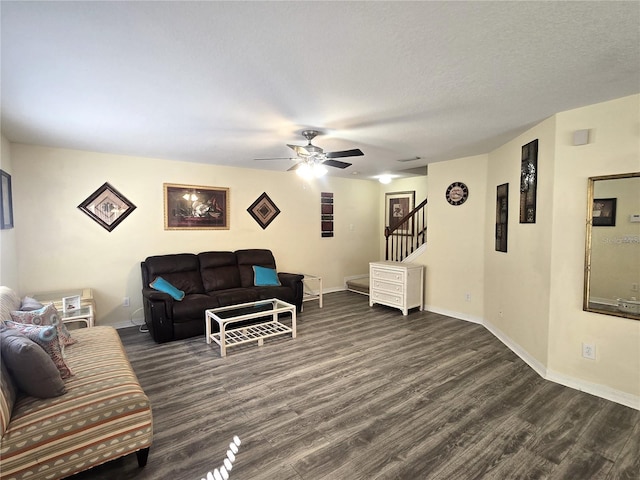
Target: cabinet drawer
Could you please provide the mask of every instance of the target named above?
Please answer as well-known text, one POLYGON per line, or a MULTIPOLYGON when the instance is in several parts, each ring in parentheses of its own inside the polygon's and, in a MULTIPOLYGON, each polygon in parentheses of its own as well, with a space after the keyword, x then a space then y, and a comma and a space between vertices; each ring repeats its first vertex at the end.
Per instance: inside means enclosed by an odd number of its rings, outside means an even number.
POLYGON ((374 279, 378 279, 396 282, 404 283, 404 271, 394 271, 384 270, 373 268, 372 275, 374 279))
POLYGON ((402 284, 385 282, 374 278, 373 284, 373 288, 379 290, 385 291, 398 294, 402 294, 404 289, 404 285, 402 284))
POLYGON ((396 295, 389 293, 382 292, 373 290, 371 293, 373 299, 381 302, 386 304, 390 304, 402 307, 403 305, 403 300, 401 295, 396 295))

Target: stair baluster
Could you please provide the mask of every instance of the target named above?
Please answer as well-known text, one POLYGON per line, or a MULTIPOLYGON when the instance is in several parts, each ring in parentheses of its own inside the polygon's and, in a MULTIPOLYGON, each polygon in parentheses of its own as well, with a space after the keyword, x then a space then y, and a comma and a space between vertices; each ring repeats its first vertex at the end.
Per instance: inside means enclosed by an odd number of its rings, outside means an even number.
POLYGON ((385 240, 385 260, 397 261, 401 261, 412 253, 426 242, 427 219, 426 212, 427 198, 401 219, 397 225, 393 228, 386 226, 384 230, 385 240))

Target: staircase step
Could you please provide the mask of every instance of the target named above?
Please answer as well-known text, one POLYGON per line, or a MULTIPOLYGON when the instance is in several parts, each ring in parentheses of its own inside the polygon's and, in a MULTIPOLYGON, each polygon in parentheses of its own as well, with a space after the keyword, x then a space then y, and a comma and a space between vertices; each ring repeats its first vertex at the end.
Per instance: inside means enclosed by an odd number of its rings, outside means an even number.
POLYGON ((364 277, 360 278, 354 279, 346 281, 347 289, 350 291, 367 295, 369 294, 369 277, 364 277))

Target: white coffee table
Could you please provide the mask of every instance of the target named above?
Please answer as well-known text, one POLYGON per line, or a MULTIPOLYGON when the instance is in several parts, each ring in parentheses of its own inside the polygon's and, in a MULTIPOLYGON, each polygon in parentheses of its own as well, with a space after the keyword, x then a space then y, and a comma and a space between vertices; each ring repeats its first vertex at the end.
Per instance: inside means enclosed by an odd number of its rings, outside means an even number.
POLYGON ((205 318, 206 340, 207 344, 214 342, 220 346, 220 353, 222 357, 226 356, 227 348, 233 346, 256 341, 259 346, 263 345, 265 338, 291 333, 292 338, 296 338, 296 306, 278 299, 264 300, 205 310, 205 318), (234 328, 227 328, 238 322, 263 318, 266 320, 246 326, 241 326, 234 328), (279 315, 283 313, 289 313, 291 317, 291 326, 279 322, 279 315), (219 333, 212 333, 212 321, 216 321, 219 326, 219 333))

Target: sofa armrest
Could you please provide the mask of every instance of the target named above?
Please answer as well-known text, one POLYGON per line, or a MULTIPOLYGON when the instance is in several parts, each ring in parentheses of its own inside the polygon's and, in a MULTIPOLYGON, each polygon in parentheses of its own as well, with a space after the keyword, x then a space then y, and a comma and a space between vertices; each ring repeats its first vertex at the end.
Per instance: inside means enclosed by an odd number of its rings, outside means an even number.
POLYGON ((162 301, 168 303, 167 308, 172 309, 174 300, 172 296, 167 293, 163 292, 150 288, 143 288, 142 291, 143 299, 145 298, 154 301, 162 301))
POLYGON ((282 272, 278 272, 278 278, 281 284, 292 289, 295 295, 295 304, 298 313, 302 312, 302 305, 304 289, 302 281, 305 275, 299 274, 288 273, 282 272))
POLYGON ((174 339, 173 320, 173 304, 174 300, 169 294, 145 287, 142 291, 144 315, 146 324, 153 339, 158 343, 163 343, 174 339))
POLYGON ((295 286, 298 282, 302 282, 304 276, 300 274, 296 274, 280 272, 278 274, 278 278, 280 282, 283 286, 286 286, 291 288, 295 288, 295 286))

